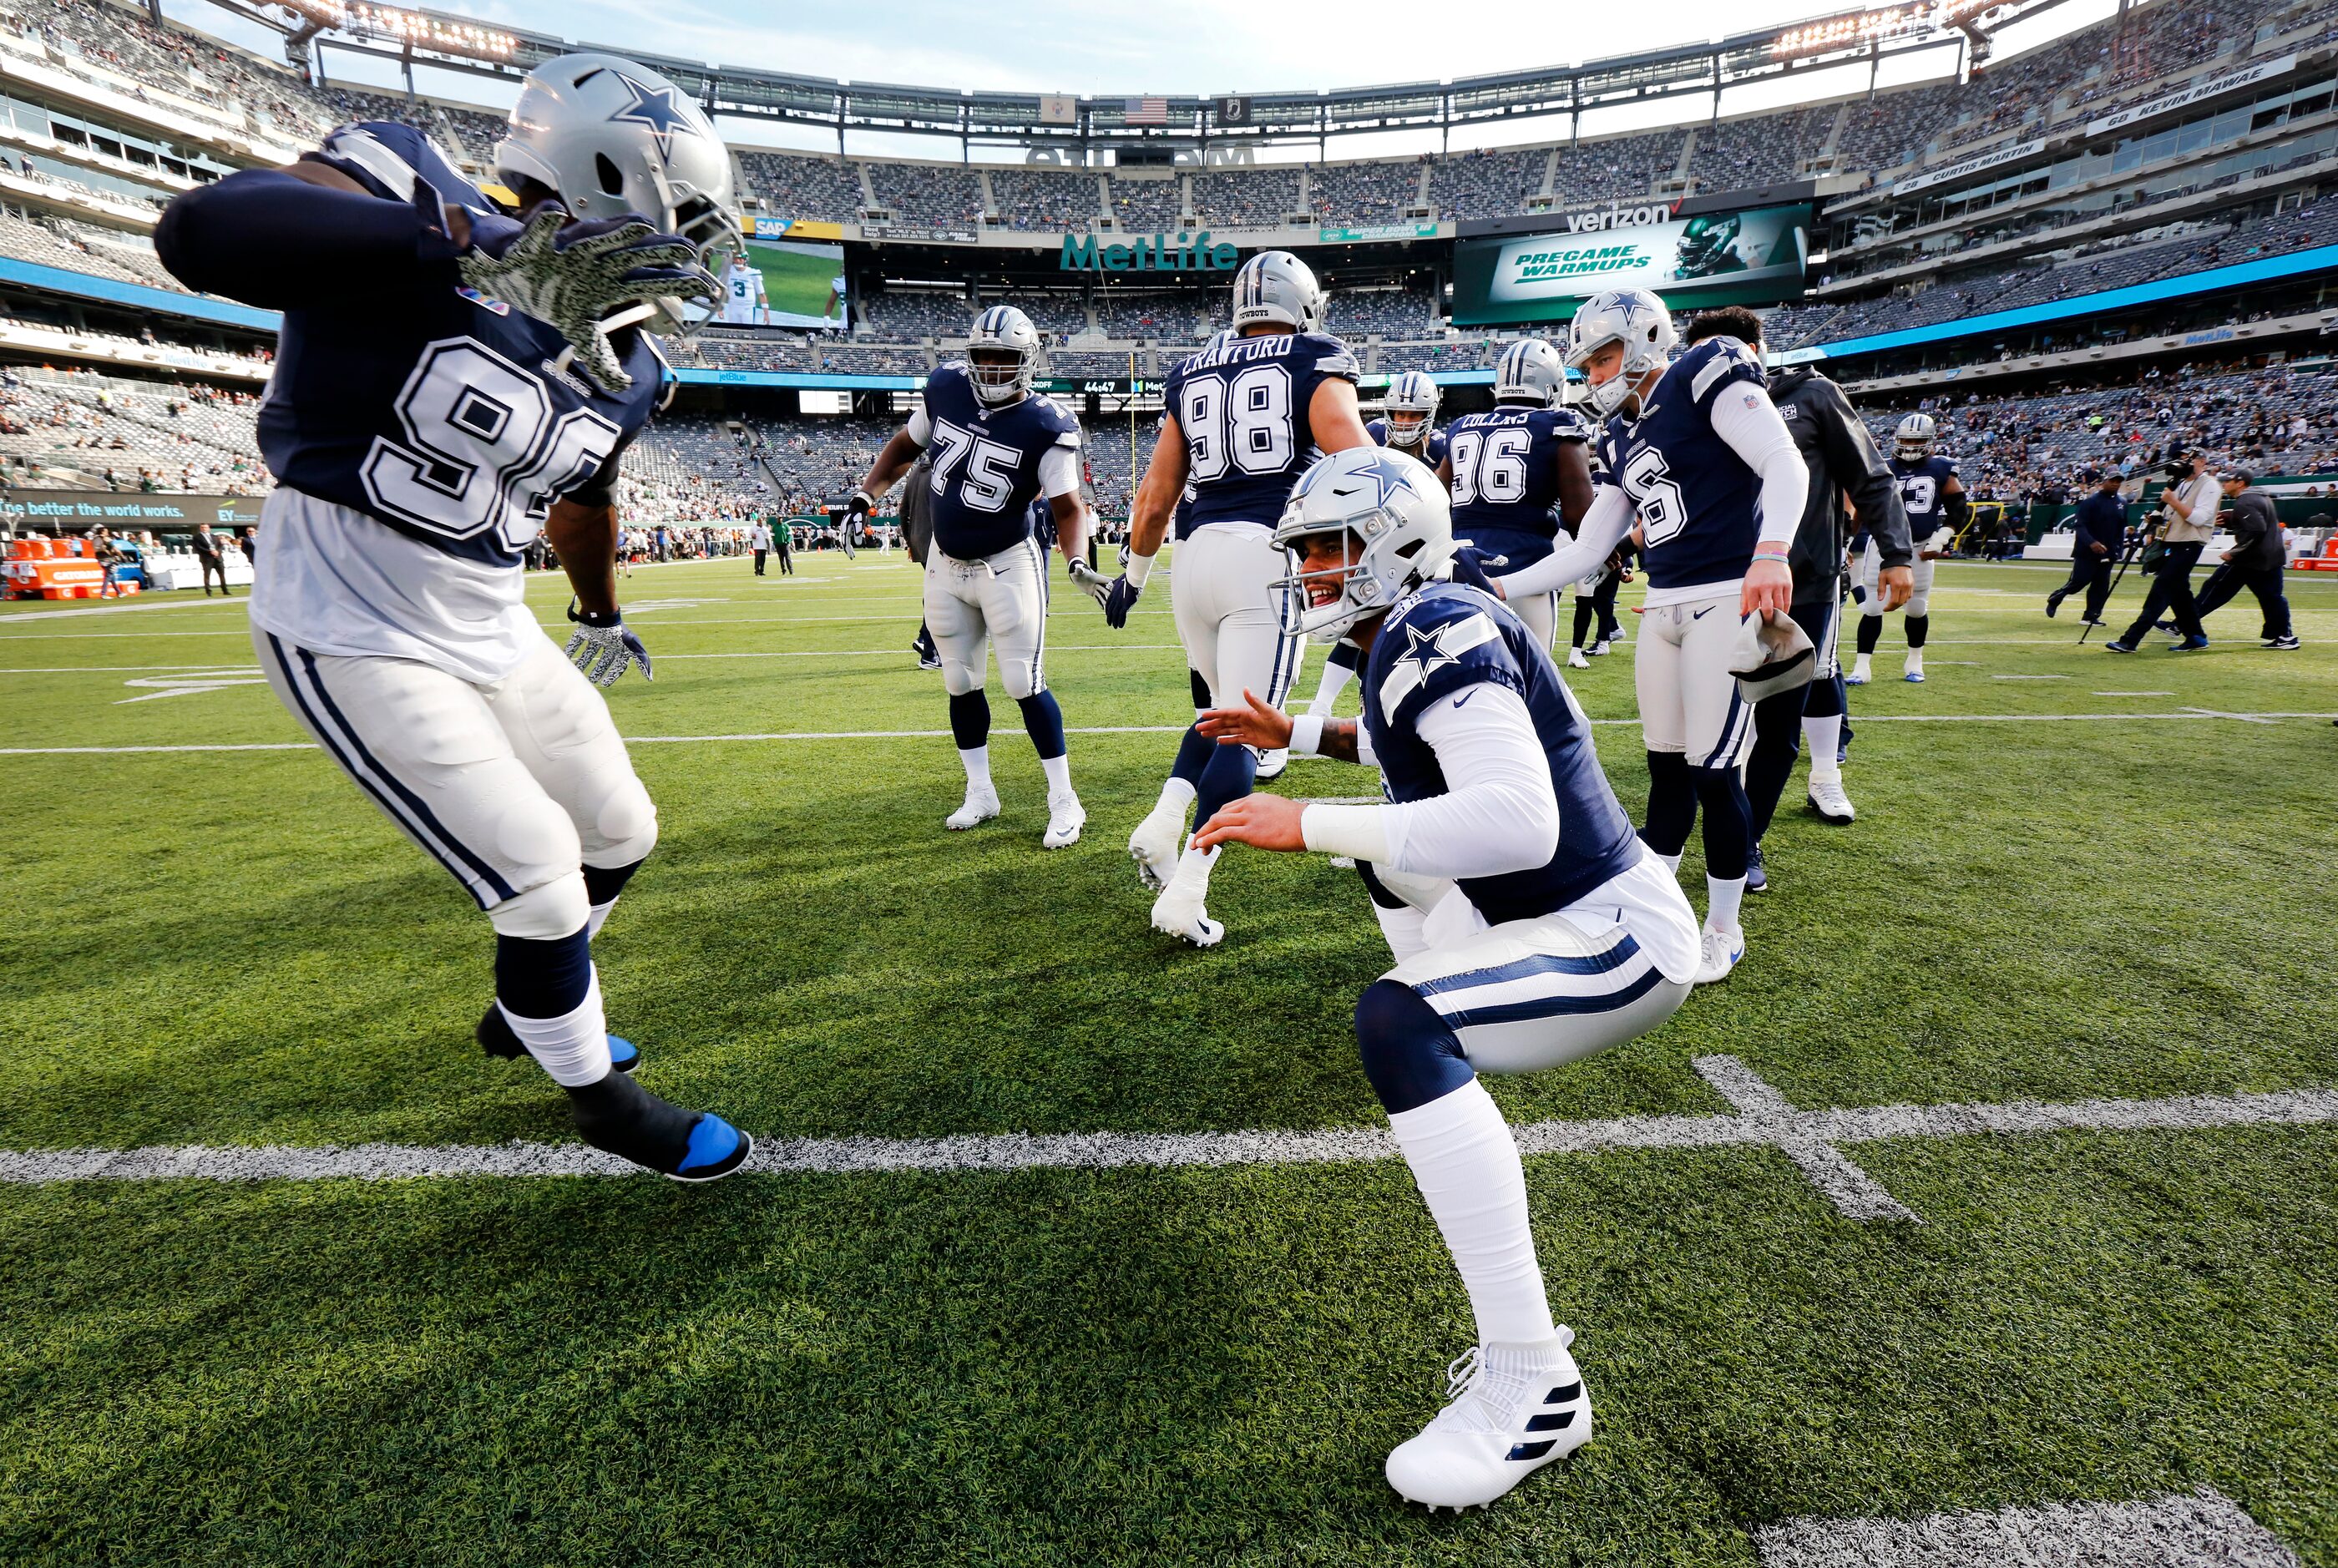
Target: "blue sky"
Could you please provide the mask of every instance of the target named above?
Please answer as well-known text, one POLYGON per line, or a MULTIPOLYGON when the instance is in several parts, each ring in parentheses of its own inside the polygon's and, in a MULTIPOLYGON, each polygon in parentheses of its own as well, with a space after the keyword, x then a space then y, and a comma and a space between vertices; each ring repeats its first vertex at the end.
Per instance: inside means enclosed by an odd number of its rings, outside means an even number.
MULTIPOLYGON (((585 42, 851 80, 1109 94, 1328 87, 1420 80, 1577 62, 1792 22, 1832 9, 1822 0, 1665 0, 1644 5, 1543 5, 1466 0, 1191 0, 1169 5, 1108 0, 1019 0, 1012 8, 954 0, 795 0, 784 5, 731 0, 443 0, 439 8, 585 42)), ((170 15, 275 55, 264 32, 201 0, 164 0, 170 15)), ((2029 26, 2017 48, 2109 13, 2114 0, 2072 0, 2029 26)), ((497 84, 447 73, 428 73, 421 90, 482 103, 507 103, 497 84)), ((855 152, 948 155, 955 143, 889 137, 854 147, 855 152)), ((395 78, 388 66, 329 53, 329 72, 387 83, 395 78)), ((756 125, 746 139, 771 144, 818 144, 816 136, 756 125)), ((1335 155, 1358 156, 1409 150, 1351 138, 1335 155)), ((1954 50, 1932 51, 1916 74, 1939 74, 1954 67, 1954 50)), ((1550 141, 1560 121, 1516 130, 1510 139, 1550 141)), ((1734 96, 1724 113, 1769 107, 1763 97, 1734 96)), ((1657 117, 1675 119, 1704 112, 1675 102, 1657 117)), ((1628 129, 1629 116, 1600 129, 1628 129)))

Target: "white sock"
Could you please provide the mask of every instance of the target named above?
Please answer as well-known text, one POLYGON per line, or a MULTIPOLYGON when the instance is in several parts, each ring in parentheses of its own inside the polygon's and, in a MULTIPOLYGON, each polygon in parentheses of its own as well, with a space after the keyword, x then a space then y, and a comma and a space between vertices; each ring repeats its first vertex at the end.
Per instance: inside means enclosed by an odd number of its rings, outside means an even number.
POLYGON ((1309 705, 1308 712, 1319 716, 1329 716, 1332 711, 1337 697, 1354 678, 1354 671, 1337 662, 1327 662, 1315 695, 1309 705))
POLYGON ((1192 836, 1188 836, 1173 878, 1176 881, 1193 885, 1205 890, 1216 859, 1221 852, 1217 849, 1202 850, 1192 847, 1192 836))
POLYGON ((1192 806, 1197 796, 1197 791, 1194 783, 1180 778, 1173 777, 1165 780, 1154 808, 1161 811, 1174 811, 1181 818, 1186 809, 1192 806))
POLYGON ((1067 753, 1051 758, 1042 758, 1041 762, 1047 782, 1049 796, 1069 794, 1073 792, 1067 753))
POLYGON ((597 936, 619 899, 614 897, 607 902, 590 906, 586 932, 588 942, 597 936))
POLYGON ((1679 853, 1672 854, 1658 854, 1657 858, 1667 867, 1668 872, 1677 875, 1683 856, 1679 853))
POLYGON ((1838 760, 1842 716, 1838 714, 1822 717, 1807 717, 1803 720, 1804 737, 1810 758, 1810 779, 1812 783, 1839 781, 1842 767, 1838 760))
POLYGON ((1908 652, 1905 668, 1915 672, 1921 672, 1923 664, 1923 651, 1920 649, 1911 649, 1908 652))
POLYGON ((537 1019, 520 1016, 497 1004, 513 1032, 552 1079, 563 1087, 579 1087, 599 1082, 612 1071, 603 1002, 595 971, 589 981, 585 999, 569 1014, 557 1018, 537 1019))
POLYGON ((966 772, 969 793, 993 790, 987 745, 971 749, 961 749, 958 753, 966 772))
POLYGON ((1739 926, 1739 915, 1746 883, 1746 877, 1720 878, 1708 876, 1708 912, 1705 922, 1705 929, 1724 932, 1735 931, 1739 926))
POLYGON ((1864 674, 1869 671, 1871 664, 1871 655, 1864 653, 1855 655, 1853 674, 1864 674))
POLYGON ((1537 1346, 1557 1336, 1530 1231, 1521 1160, 1512 1134, 1480 1082, 1473 1081, 1427 1104, 1390 1115, 1390 1126, 1469 1296, 1480 1341, 1537 1346))

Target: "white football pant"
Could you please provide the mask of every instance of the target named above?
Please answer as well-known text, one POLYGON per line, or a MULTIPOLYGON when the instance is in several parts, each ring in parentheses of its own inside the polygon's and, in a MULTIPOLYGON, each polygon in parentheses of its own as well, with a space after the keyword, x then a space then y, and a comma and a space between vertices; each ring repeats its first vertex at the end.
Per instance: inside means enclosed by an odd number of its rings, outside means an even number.
POLYGON ((1281 632, 1272 586, 1289 573, 1287 556, 1273 546, 1272 532, 1262 524, 1236 523, 1206 524, 1176 545, 1172 579, 1172 603, 1176 629, 1189 665, 1209 687, 1213 707, 1238 705, 1245 690, 1280 707, 1304 656, 1304 640, 1281 632))
POLYGON ((924 615, 941 661, 946 691, 954 697, 979 691, 986 681, 987 651, 995 642, 1003 686, 1009 696, 1019 701, 1046 689, 1044 666, 1047 565, 1036 540, 1027 538, 992 555, 968 562, 930 547, 928 554, 923 586, 924 615))
MULTIPOLYGON (((1867 543, 1861 561, 1859 580, 1865 594, 1861 608, 1862 616, 1880 619, 1883 614, 1878 590, 1881 566, 1880 548, 1871 535, 1867 543)), ((1911 597, 1898 611, 1911 617, 1921 617, 1929 612, 1929 592, 1933 583, 1937 562, 1918 554, 1911 561, 1911 597)), ((1918 540, 1919 551, 1926 541, 1918 540)))
POLYGON ((253 638, 260 666, 279 697, 325 750, 404 834, 456 877, 503 935, 544 940, 565 936, 586 926, 590 912, 581 867, 617 868, 643 859, 657 840, 656 814, 599 692, 547 637, 540 637, 510 676, 491 684, 475 684, 418 661, 313 653, 255 627, 253 638))
POLYGON ((1685 754, 1692 768, 1732 768, 1744 762, 1754 734, 1752 705, 1744 701, 1727 662, 1741 626, 1739 591, 1733 586, 1724 596, 1646 610, 1635 648, 1635 683, 1646 750, 1685 754))

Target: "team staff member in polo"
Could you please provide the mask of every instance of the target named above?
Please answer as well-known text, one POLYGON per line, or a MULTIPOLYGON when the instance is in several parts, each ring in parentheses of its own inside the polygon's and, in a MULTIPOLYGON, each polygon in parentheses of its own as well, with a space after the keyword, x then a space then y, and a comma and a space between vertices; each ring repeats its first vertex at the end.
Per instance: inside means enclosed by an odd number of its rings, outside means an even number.
POLYGON ((2086 593, 2084 623, 2098 625, 2112 586, 2113 571, 2123 552, 2127 525, 2127 508, 2119 495, 2123 480, 2116 470, 2086 469, 2082 479, 2095 488, 2080 501, 2070 519, 2074 531, 2072 570, 2068 582, 2048 595, 2045 613, 2053 618, 2065 598, 2082 590, 2086 593))
POLYGON ((2196 651, 2209 646, 2190 585, 2189 574, 2214 533, 2222 494, 2219 479, 2211 472, 2205 452, 2192 453, 2188 477, 2168 487, 2161 498, 2166 517, 2161 525, 2162 552, 2154 580, 2137 619, 2121 639, 2106 645, 2108 652, 2134 653, 2164 612, 2172 613, 2180 638, 2174 651, 2196 651))

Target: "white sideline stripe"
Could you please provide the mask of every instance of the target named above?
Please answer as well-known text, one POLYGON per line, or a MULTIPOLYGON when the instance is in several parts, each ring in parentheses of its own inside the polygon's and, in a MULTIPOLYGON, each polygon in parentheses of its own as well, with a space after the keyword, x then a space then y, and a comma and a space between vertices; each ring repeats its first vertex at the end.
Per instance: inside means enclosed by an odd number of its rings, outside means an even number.
MULTIPOLYGON (((1897 1220, 1920 1224, 1920 1220, 1832 1143, 1790 1128, 1778 1138, 1780 1148, 1843 1216, 1858 1221, 1897 1220)), ((1692 1067, 1748 1119, 1768 1123, 1790 1124, 1797 1112, 1789 1101, 1734 1055, 1715 1055, 1693 1059, 1692 1067)))
POLYGON ((2127 1503, 2080 1503, 1938 1514, 1916 1520, 1799 1518, 1756 1530, 1755 1545, 1763 1568, 1981 1568, 2014 1563, 2025 1568, 2300 1568, 2295 1553, 2230 1499, 2204 1485, 2189 1494, 2173 1494, 2127 1503))
MULTIPOLYGON (((2338 1086, 2284 1092, 2050 1103, 1902 1105, 1789 1112, 1773 1116, 1674 1116, 1527 1123, 1513 1130, 1523 1154, 1589 1154, 1619 1151, 1784 1146, 1792 1140, 1832 1144, 1989 1134, 2029 1136, 2064 1132, 2204 1131, 2231 1127, 2338 1123, 2338 1086)), ((827 1174, 1349 1163, 1395 1158, 1399 1151, 1384 1128, 1191 1133, 970 1134, 937 1139, 760 1139, 748 1168, 761 1172, 827 1174)), ((0 1184, 97 1180, 385 1180, 424 1177, 644 1175, 639 1168, 580 1144, 513 1142, 499 1145, 191 1146, 0 1152, 0 1184)))
MULTIPOLYGON (((655 662, 806 659, 906 655, 906 647, 878 649, 703 653, 654 653, 655 662)), ((149 665, 0 669, 0 675, 45 675, 155 671, 212 671, 221 668, 213 664, 156 664, 149 665)), ((1095 645, 1056 645, 1055 651, 1085 652, 1155 652, 1181 650, 1180 644, 1114 644, 1095 645)), ((914 672, 905 661, 904 671, 914 672)))
MULTIPOLYGON (((2230 720, 2263 724, 2283 720, 2338 720, 2338 712, 2284 711, 2245 713, 2189 710, 2181 712, 2146 713, 1866 715, 1859 718, 1859 725, 1887 723, 2117 722, 2148 720, 2230 720)), ((948 736, 950 730, 939 729, 907 730, 752 732, 688 735, 623 737, 628 745, 734 742, 931 739, 948 736)), ((313 750, 309 742, 221 743, 0 748, 0 757, 25 756, 313 750)), ((1170 734, 1183 732, 1190 724, 1066 727, 1066 735, 1170 734)), ((1637 718, 1589 720, 1595 727, 1639 726, 1637 718)))

